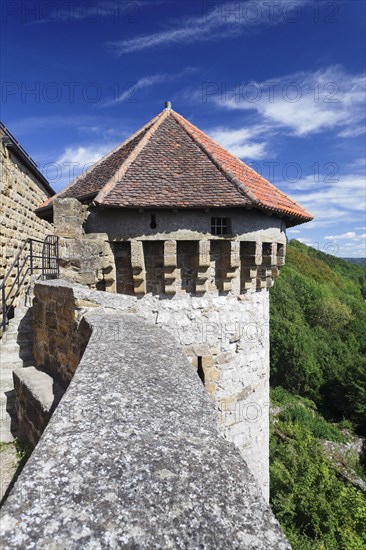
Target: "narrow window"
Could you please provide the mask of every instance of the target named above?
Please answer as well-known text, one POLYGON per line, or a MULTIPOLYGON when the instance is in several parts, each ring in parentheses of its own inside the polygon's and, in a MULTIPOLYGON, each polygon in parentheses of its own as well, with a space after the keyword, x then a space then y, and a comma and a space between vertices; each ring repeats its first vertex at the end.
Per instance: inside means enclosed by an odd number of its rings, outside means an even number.
POLYGON ((152 214, 151 216, 150 227, 151 229, 155 229, 157 227, 156 218, 155 214, 152 214))
POLYGON ((213 217, 212 219, 211 217, 211 234, 214 235, 220 236, 221 235, 226 235, 230 233, 230 218, 213 217))
POLYGON ((205 383, 205 377, 203 368, 202 363, 202 357, 197 357, 197 371, 198 375, 201 380, 204 385, 205 383))

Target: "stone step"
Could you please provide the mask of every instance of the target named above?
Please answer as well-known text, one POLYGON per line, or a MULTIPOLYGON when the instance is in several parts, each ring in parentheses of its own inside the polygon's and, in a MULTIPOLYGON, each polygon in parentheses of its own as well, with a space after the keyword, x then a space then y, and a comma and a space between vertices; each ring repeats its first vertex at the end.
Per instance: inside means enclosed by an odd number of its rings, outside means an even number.
POLYGON ((7 379, 7 378, 12 379, 12 375, 13 369, 6 366, 3 366, 1 363, 0 368, 0 381, 3 382, 7 379))
MULTIPOLYGON (((11 373, 8 377, 1 377, 0 380, 0 392, 3 397, 7 392, 13 391, 12 390, 14 389, 14 385, 13 381, 12 370, 11 373)), ((15 367, 18 368, 20 367, 15 367)))
POLYGON ((0 364, 1 368, 4 364, 8 364, 12 362, 10 361, 16 361, 21 359, 20 354, 19 356, 19 351, 11 350, 7 351, 2 351, 0 355, 0 364))
POLYGON ((0 345, 0 361, 2 356, 4 354, 14 353, 19 355, 20 353, 23 354, 24 352, 32 349, 32 344, 27 341, 25 341, 26 346, 25 344, 21 345, 20 342, 7 342, 3 344, 0 345))
POLYGON ((14 319, 21 319, 26 315, 29 310, 29 307, 27 306, 17 306, 15 309, 14 315, 14 319))
POLYGON ((8 443, 14 441, 14 435, 12 434, 11 427, 12 422, 11 421, 10 416, 9 419, 3 420, 5 421, 0 421, 0 442, 3 443, 8 443))
MULTIPOLYGON (((13 391, 14 387, 13 382, 13 378, 12 371, 10 371, 10 375, 7 377, 1 376, 0 379, 0 391, 1 399, 3 399, 9 392, 13 391)), ((18 368, 20 367, 15 367, 18 368)))
POLYGON ((16 412, 18 420, 18 427, 19 433, 29 441, 32 445, 36 445, 48 422, 51 415, 64 393, 64 388, 45 372, 34 367, 19 368, 14 371, 14 384, 16 395, 16 412))
POLYGON ((33 364, 34 366, 35 362, 33 356, 30 356, 26 358, 22 358, 21 360, 18 355, 15 359, 14 356, 9 356, 1 358, 0 364, 1 368, 6 369, 12 369, 23 366, 29 366, 33 364))

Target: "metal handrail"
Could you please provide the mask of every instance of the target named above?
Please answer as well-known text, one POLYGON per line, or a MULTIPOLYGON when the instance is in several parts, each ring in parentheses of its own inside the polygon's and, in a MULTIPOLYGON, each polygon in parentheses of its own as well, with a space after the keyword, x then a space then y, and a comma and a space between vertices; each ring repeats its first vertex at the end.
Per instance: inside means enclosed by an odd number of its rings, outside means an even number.
MULTIPOLYGON (((44 241, 36 239, 27 238, 23 243, 10 267, 8 269, 4 277, 0 283, 1 303, 1 327, 4 334, 8 317, 8 316, 13 307, 14 301, 18 296, 27 276, 29 275, 33 275, 35 270, 42 270, 43 275, 44 247, 44 241), (14 269, 16 269, 16 273, 14 281, 8 290, 5 283, 11 275, 14 269), (42 255, 34 254, 34 243, 43 244, 42 255), (36 258, 42 260, 42 267, 33 265, 36 258), (22 256, 24 253, 28 244, 29 244, 29 251, 23 258, 22 256), (16 290, 13 295, 14 288, 16 290)), ((58 252, 54 260, 58 263, 58 252)))
MULTIPOLYGON (((21 254, 26 246, 31 240, 29 238, 24 241, 22 246, 18 252, 12 264, 9 268, 4 278, 3 279, 0 284, 0 290, 4 286, 7 279, 10 275, 13 268, 18 261, 21 254)), ((39 242, 43 242, 41 241, 36 241, 39 242)))

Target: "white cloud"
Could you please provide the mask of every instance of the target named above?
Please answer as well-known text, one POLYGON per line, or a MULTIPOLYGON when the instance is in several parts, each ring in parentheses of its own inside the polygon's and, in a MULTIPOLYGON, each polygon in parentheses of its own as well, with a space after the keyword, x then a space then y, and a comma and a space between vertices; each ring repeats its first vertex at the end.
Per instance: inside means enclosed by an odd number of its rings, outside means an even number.
POLYGON ((309 176, 302 181, 300 190, 296 189, 296 185, 292 186, 290 193, 291 197, 298 202, 315 216, 315 221, 305 225, 304 228, 309 229, 334 226, 343 222, 351 222, 353 226, 357 221, 360 225, 364 220, 364 214, 366 207, 366 186, 364 176, 350 173, 342 175, 334 182, 327 184, 314 183, 314 176, 309 176))
POLYGON ((159 32, 142 35, 132 38, 109 42, 108 46, 114 49, 117 54, 122 55, 128 53, 140 51, 160 46, 167 46, 175 44, 187 44, 202 41, 208 41, 218 39, 223 39, 241 34, 247 30, 253 32, 254 28, 263 25, 274 25, 283 22, 287 22, 291 19, 296 20, 302 13, 294 10, 301 10, 301 6, 307 4, 309 0, 278 0, 271 5, 267 0, 252 0, 248 2, 233 2, 225 3, 208 2, 202 4, 202 15, 195 17, 186 17, 183 22, 179 21, 174 21, 169 29, 159 32))
POLYGON ((57 159, 56 163, 62 165, 67 165, 71 163, 75 164, 83 170, 88 165, 94 163, 110 151, 114 147, 109 144, 108 145, 98 146, 94 146, 94 145, 86 147, 81 146, 73 147, 67 147, 62 155, 57 159))
POLYGON ((300 72, 272 79, 262 82, 249 82, 236 87, 235 93, 228 93, 213 96, 216 104, 231 110, 255 110, 260 117, 260 123, 266 123, 278 128, 286 128, 292 135, 304 136, 330 129, 337 130, 340 137, 353 137, 362 133, 364 116, 364 89, 366 80, 365 75, 357 74, 348 74, 339 66, 331 66, 312 73, 308 72, 300 72))
POLYGON ((102 145, 79 146, 79 145, 66 147, 63 153, 58 157, 56 161, 49 166, 44 174, 54 189, 58 190, 62 189, 72 181, 79 175, 86 170, 115 147, 115 143, 106 143, 102 145))
POLYGON ((366 234, 358 235, 355 232, 352 231, 337 235, 325 236, 324 239, 335 240, 344 240, 351 239, 356 241, 360 240, 364 240, 366 238, 366 234))
POLYGON ((269 155, 268 154, 266 140, 258 141, 254 140, 265 134, 265 129, 261 126, 252 126, 247 128, 242 128, 233 130, 228 128, 215 128, 207 132, 215 141, 228 150, 234 155, 240 158, 261 159, 269 155))

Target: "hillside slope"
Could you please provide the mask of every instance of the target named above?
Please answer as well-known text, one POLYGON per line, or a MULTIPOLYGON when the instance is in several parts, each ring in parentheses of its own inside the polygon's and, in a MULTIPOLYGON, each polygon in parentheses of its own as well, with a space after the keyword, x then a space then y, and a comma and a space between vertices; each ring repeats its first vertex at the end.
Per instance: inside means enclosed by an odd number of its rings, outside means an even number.
POLYGON ((336 421, 347 418, 361 435, 366 433, 366 269, 308 247, 293 240, 288 247, 286 265, 282 268, 280 277, 272 291, 270 300, 271 310, 271 385, 284 387, 293 393, 312 399, 327 418, 336 421))
POLYGON ((287 263, 271 293, 271 352, 272 426, 270 457, 271 463, 271 505, 295 550, 322 549, 360 550, 366 547, 365 452, 362 448, 363 439, 358 436, 366 434, 366 272, 365 268, 317 251, 293 240, 288 246, 287 263))

